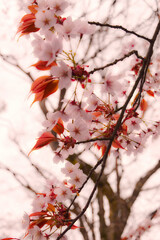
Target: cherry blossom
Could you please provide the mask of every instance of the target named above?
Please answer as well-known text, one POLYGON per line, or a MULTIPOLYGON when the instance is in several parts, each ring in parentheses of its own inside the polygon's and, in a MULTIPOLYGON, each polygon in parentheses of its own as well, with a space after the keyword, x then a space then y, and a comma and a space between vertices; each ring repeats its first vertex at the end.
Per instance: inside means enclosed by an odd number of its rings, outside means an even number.
POLYGON ((35 26, 38 28, 42 28, 43 30, 47 30, 54 26, 56 22, 56 18, 54 16, 54 12, 49 10, 44 11, 46 12, 42 11, 43 12, 38 11, 38 13, 36 15, 35 26))
POLYGON ((29 215, 26 213, 24 213, 22 220, 22 225, 24 229, 27 229, 29 227, 30 221, 29 215))
POLYGON ((71 172, 72 173, 80 167, 80 165, 81 164, 77 163, 75 165, 69 162, 66 162, 65 165, 65 167, 60 170, 65 174, 67 175, 65 176, 70 176, 71 172))
POLYGON ((64 20, 63 25, 59 24, 56 25, 55 28, 57 32, 60 36, 65 38, 65 40, 67 40, 71 37, 76 37, 77 32, 76 31, 76 26, 74 22, 71 17, 67 17, 65 21, 64 20))
POLYGON ((59 78, 59 89, 68 88, 69 88, 69 87, 71 84, 72 73, 71 68, 69 68, 62 60, 59 64, 59 66, 54 66, 51 68, 51 72, 53 75, 54 76, 59 78))
POLYGON ((78 169, 74 170, 71 174, 70 172, 70 177, 71 177, 69 181, 70 184, 71 182, 71 184, 76 186, 76 188, 80 188, 86 179, 86 175, 81 171, 83 170, 78 169))
POLYGON ((63 0, 56 0, 52 1, 54 0, 49 0, 49 6, 54 9, 54 10, 56 14, 57 15, 61 15, 68 6, 69 5, 67 1, 63 0))
POLYGON ((110 74, 106 75, 106 76, 104 80, 104 86, 102 88, 102 93, 109 93, 114 96, 116 94, 118 93, 116 92, 120 92, 121 88, 122 88, 120 83, 117 80, 118 77, 117 76, 113 76, 110 74))
POLYGON ((89 132, 88 128, 86 124, 83 120, 79 120, 79 122, 77 118, 74 123, 70 123, 67 125, 67 129, 69 130, 71 136, 77 140, 82 141, 80 140, 85 140, 89 139, 89 132))
POLYGON ((32 240, 46 240, 47 239, 43 234, 41 230, 38 226, 35 226, 29 230, 29 234, 32 236, 32 240))
POLYGON ((140 128, 140 123, 142 122, 141 119, 133 117, 131 118, 129 118, 129 119, 125 121, 125 123, 127 126, 129 132, 132 132, 134 130, 139 130, 140 128))
POLYGON ((55 187, 54 193, 57 195, 56 200, 59 202, 64 202, 66 200, 70 199, 70 198, 72 194, 71 190, 64 185, 62 185, 60 186, 56 188, 55 187))
POLYGON ((88 24, 87 21, 76 20, 75 23, 76 26, 78 26, 77 33, 81 34, 79 35, 89 34, 93 34, 95 31, 95 26, 91 25, 88 24))

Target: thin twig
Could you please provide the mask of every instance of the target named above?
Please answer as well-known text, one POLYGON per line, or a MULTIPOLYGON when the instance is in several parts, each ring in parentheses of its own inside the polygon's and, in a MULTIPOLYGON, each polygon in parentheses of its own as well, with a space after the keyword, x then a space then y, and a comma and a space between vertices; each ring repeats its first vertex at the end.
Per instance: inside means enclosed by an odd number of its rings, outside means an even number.
POLYGON ((135 32, 136 31, 129 30, 120 25, 113 25, 106 23, 105 24, 97 22, 88 22, 89 24, 103 27, 107 27, 111 28, 118 29, 122 30, 129 34, 132 34, 149 42, 151 42, 151 39, 148 38, 135 32))
POLYGON ((103 66, 98 68, 95 68, 91 71, 88 73, 92 74, 97 71, 102 70, 103 70, 108 67, 112 66, 118 63, 119 62, 120 62, 134 54, 137 56, 135 57, 142 59, 140 60, 144 60, 144 58, 138 54, 138 51, 134 50, 132 50, 132 51, 126 54, 122 57, 118 59, 115 59, 114 61, 103 66))

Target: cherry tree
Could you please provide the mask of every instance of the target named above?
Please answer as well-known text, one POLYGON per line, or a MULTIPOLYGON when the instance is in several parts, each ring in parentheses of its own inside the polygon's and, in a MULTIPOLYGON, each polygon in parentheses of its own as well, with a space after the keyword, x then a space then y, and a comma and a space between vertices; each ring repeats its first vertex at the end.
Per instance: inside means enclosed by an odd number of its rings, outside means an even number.
MULTIPOLYGON (((134 205, 147 182, 160 169, 160 163, 158 159, 156 164, 148 169, 136 180, 129 193, 125 193, 126 163, 130 164, 135 161, 134 157, 143 152, 147 141, 158 138, 160 122, 158 118, 154 119, 148 114, 150 107, 159 97, 159 67, 158 36, 160 28, 158 9, 158 3, 154 2, 153 8, 149 5, 151 12, 147 20, 151 22, 152 30, 148 35, 146 29, 142 34, 121 25, 112 23, 113 16, 124 14, 125 10, 115 10, 121 8, 116 1, 110 1, 110 10, 112 14, 108 11, 108 16, 95 21, 80 17, 74 19, 66 14, 71 2, 63 0, 31 0, 24 4, 25 14, 21 19, 17 32, 19 39, 28 36, 31 43, 36 61, 31 65, 42 74, 34 80, 27 72, 32 81, 30 92, 34 97, 32 105, 39 103, 46 119, 43 123, 42 130, 28 155, 31 156, 33 151, 38 150, 49 144, 53 151, 53 160, 61 169, 61 179, 52 178, 43 192, 36 191, 32 212, 24 215, 23 222, 26 229, 22 238, 41 239, 67 239, 72 235, 72 231, 80 231, 84 239, 107 239, 111 240, 126 239, 139 239, 159 221, 159 209, 156 208, 146 216, 145 221, 127 229, 127 223, 132 213, 134 205), (55 102, 55 95, 58 100, 57 108, 49 110, 49 101, 55 102), (117 56, 108 60, 107 52, 112 46, 113 54, 117 56), (132 37, 127 41, 122 33, 132 37)), ((2 55, 3 59, 23 70, 19 65, 2 55)), ((144 22, 141 27, 147 28, 144 22)), ((100 6, 106 3, 100 1, 100 6)), ((34 191, 28 184, 29 190, 34 191)))

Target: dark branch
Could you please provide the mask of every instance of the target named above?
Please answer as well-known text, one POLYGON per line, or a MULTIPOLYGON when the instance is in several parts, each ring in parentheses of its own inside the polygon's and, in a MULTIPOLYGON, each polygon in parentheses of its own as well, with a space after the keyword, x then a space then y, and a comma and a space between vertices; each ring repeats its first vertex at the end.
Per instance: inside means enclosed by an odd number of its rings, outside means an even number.
POLYGON ((108 67, 112 66, 118 63, 119 62, 120 62, 134 54, 136 55, 136 57, 141 59, 144 60, 144 58, 139 55, 138 52, 139 51, 133 50, 127 54, 125 54, 122 58, 116 59, 114 61, 103 66, 98 68, 95 68, 91 71, 88 73, 92 74, 97 71, 102 70, 103 70, 108 67))
POLYGON ((142 190, 142 189, 144 185, 153 174, 159 169, 160 169, 160 159, 159 162, 150 170, 146 173, 144 177, 140 178, 136 184, 132 194, 131 197, 128 198, 128 203, 129 207, 131 207, 139 195, 142 190))
POLYGON ((1 169, 3 169, 7 171, 12 174, 17 181, 19 183, 20 183, 21 186, 35 194, 36 194, 36 191, 29 185, 30 184, 26 182, 26 184, 25 184, 19 179, 22 178, 26 181, 23 177, 16 173, 12 170, 5 166, 2 166, 2 163, 1 165, 1 169))
POLYGON ((134 31, 129 30, 120 25, 113 25, 106 23, 105 24, 97 22, 88 22, 89 24, 103 27, 107 27, 111 28, 118 29, 122 30, 129 34, 132 34, 149 42, 151 42, 151 39, 148 38, 144 36, 139 34, 134 31))

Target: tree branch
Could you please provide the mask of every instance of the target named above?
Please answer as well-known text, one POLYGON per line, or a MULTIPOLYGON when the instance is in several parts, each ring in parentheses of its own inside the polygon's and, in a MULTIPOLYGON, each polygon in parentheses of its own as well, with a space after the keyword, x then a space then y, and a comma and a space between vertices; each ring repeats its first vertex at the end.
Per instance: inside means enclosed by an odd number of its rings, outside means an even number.
POLYGON ((144 175, 144 177, 141 177, 136 184, 132 194, 127 200, 129 207, 131 207, 132 206, 139 195, 144 185, 153 174, 159 169, 160 169, 160 159, 157 164, 155 165, 157 166, 155 166, 144 175))
POLYGON ((134 54, 137 56, 135 57, 142 59, 140 60, 144 60, 144 58, 139 55, 138 52, 139 51, 133 50, 127 54, 125 54, 122 58, 116 59, 114 61, 103 66, 98 68, 95 68, 88 73, 92 74, 97 71, 102 70, 103 70, 108 67, 112 66, 118 63, 119 62, 120 62, 134 54))
POLYGON ((144 36, 139 34, 134 31, 129 30, 120 25, 113 25, 106 23, 105 24, 97 22, 88 22, 89 24, 103 27, 107 27, 111 28, 118 29, 122 30, 129 34, 132 34, 149 42, 151 42, 151 39, 148 38, 144 36))

